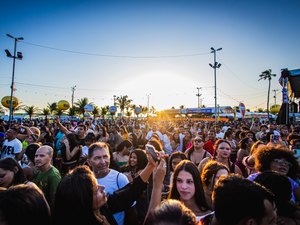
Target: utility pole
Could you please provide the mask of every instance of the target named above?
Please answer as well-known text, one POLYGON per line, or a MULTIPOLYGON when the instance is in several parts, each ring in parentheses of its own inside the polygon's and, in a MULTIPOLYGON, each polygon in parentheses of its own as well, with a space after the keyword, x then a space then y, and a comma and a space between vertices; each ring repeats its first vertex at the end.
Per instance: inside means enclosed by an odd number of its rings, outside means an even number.
POLYGON ((12 78, 11 87, 10 104, 9 121, 9 125, 11 124, 13 117, 13 101, 14 87, 15 89, 14 84, 15 66, 15 59, 22 60, 23 57, 22 52, 17 52, 17 42, 25 39, 22 37, 15 37, 9 34, 6 35, 14 40, 14 54, 12 55, 7 48, 5 51, 8 58, 13 58, 13 65, 12 78))
POLYGON ((149 106, 150 108, 149 103, 149 97, 151 94, 151 93, 147 95, 147 119, 149 116, 149 111, 150 109, 149 106))
POLYGON ((199 92, 202 88, 201 87, 197 87, 198 90, 198 94, 195 95, 198 97, 198 108, 200 108, 200 96, 203 95, 199 93, 199 92))
POLYGON ((74 99, 74 94, 76 86, 75 84, 72 88, 71 86, 72 94, 71 105, 73 109, 74 99))
POLYGON ((215 94, 214 92, 215 104, 215 113, 214 111, 215 117, 215 125, 217 125, 217 119, 218 121, 217 112, 217 90, 216 73, 216 69, 219 68, 220 68, 221 64, 217 62, 216 61, 216 52, 222 50, 222 48, 214 49, 212 46, 211 48, 211 53, 215 54, 214 55, 214 64, 209 64, 214 70, 214 90, 215 94))
POLYGON ((279 89, 275 89, 271 91, 275 92, 274 93, 274 97, 275 105, 276 107, 276 93, 278 90, 279 89))

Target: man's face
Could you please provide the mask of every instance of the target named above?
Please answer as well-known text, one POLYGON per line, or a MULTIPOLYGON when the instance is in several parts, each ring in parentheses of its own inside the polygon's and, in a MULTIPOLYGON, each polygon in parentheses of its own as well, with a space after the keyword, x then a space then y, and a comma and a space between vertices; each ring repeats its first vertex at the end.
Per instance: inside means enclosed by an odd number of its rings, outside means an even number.
POLYGON ((152 128, 153 132, 156 132, 157 130, 157 125, 153 124, 152 128))
POLYGON ((38 168, 40 168, 47 165, 51 164, 52 157, 51 156, 50 154, 49 156, 49 151, 47 147, 45 146, 43 146, 38 149, 37 150, 35 154, 35 160, 34 158, 35 164, 35 166, 38 168))
POLYGON ((84 127, 79 126, 77 130, 77 134, 82 136, 85 135, 85 131, 84 127))
POLYGON ((211 131, 208 133, 208 137, 210 140, 214 140, 215 138, 215 133, 211 131))
POLYGON ((110 160, 110 156, 106 149, 104 148, 100 148, 102 149, 96 149, 92 157, 88 159, 88 163, 92 168, 93 172, 97 175, 98 174, 106 174, 109 170, 110 160))
POLYGON ((9 129, 8 131, 7 129, 6 136, 6 137, 9 141, 14 139, 14 137, 15 139, 17 135, 16 131, 12 130, 14 129, 9 129))

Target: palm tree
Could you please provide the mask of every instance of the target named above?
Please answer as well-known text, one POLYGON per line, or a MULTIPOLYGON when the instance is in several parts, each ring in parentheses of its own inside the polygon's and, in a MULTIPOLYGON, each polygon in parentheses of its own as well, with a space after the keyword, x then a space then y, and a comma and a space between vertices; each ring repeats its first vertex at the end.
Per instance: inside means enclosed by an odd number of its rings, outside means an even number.
POLYGON ((122 113, 123 116, 125 108, 127 108, 131 105, 129 104, 133 101, 130 99, 129 100, 127 95, 123 96, 121 96, 116 98, 116 105, 118 105, 122 113))
POLYGON ((74 107, 69 108, 69 110, 68 115, 71 116, 75 116, 77 111, 76 112, 76 107, 72 106, 74 107))
POLYGON ((29 116, 30 121, 32 117, 32 116, 38 112, 39 110, 37 107, 33 106, 25 106, 22 108, 29 116))
POLYGON ((42 111, 42 115, 45 115, 45 119, 47 122, 48 117, 47 119, 48 115, 50 115, 50 109, 48 108, 43 108, 42 111))
POLYGON ((144 114, 144 115, 148 113, 148 107, 140 105, 140 107, 142 110, 142 114, 144 114))
POLYGON ((153 106, 151 106, 150 111, 151 114, 156 114, 157 113, 155 107, 153 106))
POLYGON ((55 102, 53 103, 48 103, 47 107, 49 108, 50 112, 50 114, 53 114, 58 108, 57 107, 57 103, 55 102))
POLYGON ((85 110, 84 108, 85 106, 86 105, 87 105, 89 101, 88 98, 84 97, 85 98, 80 99, 79 98, 75 104, 80 115, 81 113, 84 117, 85 110))
POLYGON ((273 75, 275 78, 276 74, 272 74, 272 70, 270 69, 269 69, 264 71, 258 76, 261 78, 257 81, 263 80, 261 79, 266 80, 268 80, 269 84, 268 82, 268 89, 267 104, 267 109, 268 121, 269 119, 269 100, 270 94, 271 80, 273 75))
POLYGON ((56 116, 57 115, 60 117, 63 113, 64 110, 58 109, 54 112, 56 112, 56 116))
POLYGON ((94 109, 92 113, 94 117, 94 120, 96 116, 100 114, 100 108, 98 106, 94 106, 94 109))
POLYGON ((108 106, 101 107, 101 116, 104 118, 106 114, 107 114, 109 110, 109 106, 107 105, 108 106))

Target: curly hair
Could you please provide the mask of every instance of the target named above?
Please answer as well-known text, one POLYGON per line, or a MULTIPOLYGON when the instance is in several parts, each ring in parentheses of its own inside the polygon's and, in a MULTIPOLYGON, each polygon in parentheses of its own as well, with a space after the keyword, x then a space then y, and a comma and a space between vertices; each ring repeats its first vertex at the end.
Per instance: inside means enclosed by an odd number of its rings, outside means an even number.
POLYGON ((298 170, 298 163, 295 157, 294 158, 294 153, 282 145, 272 145, 268 144, 270 145, 260 145, 257 151, 255 155, 254 153, 255 163, 255 170, 262 172, 269 170, 272 162, 275 159, 284 159, 291 163, 292 165, 289 169, 287 176, 288 176, 293 179, 297 178, 296 177, 296 174, 298 170))

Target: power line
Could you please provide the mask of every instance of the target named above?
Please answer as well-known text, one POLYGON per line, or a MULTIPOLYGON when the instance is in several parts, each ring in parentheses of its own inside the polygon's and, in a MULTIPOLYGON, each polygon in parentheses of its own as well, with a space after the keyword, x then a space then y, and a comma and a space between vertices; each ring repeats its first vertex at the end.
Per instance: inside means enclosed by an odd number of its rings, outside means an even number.
POLYGON ((142 59, 147 59, 166 58, 176 58, 189 57, 193 57, 202 55, 206 55, 210 54, 208 52, 202 53, 196 53, 190 54, 192 53, 187 54, 169 55, 151 56, 142 56, 124 55, 119 55, 107 54, 93 53, 70 50, 53 47, 37 44, 32 43, 23 41, 22 43, 43 48, 49 49, 57 51, 65 52, 75 54, 87 55, 92 56, 106 57, 115 58, 123 58, 142 59))
POLYGON ((230 73, 231 72, 234 77, 246 86, 251 88, 254 89, 258 90, 259 88, 254 87, 250 85, 246 82, 245 82, 239 78, 239 76, 234 73, 224 62, 224 61, 219 60, 223 63, 221 64, 224 65, 227 69, 230 73))

